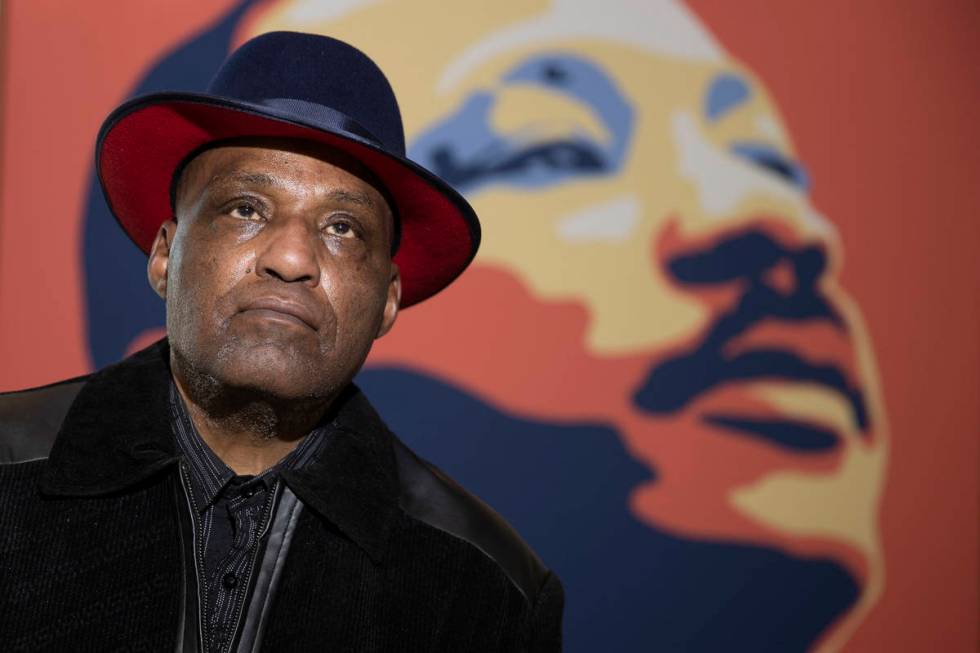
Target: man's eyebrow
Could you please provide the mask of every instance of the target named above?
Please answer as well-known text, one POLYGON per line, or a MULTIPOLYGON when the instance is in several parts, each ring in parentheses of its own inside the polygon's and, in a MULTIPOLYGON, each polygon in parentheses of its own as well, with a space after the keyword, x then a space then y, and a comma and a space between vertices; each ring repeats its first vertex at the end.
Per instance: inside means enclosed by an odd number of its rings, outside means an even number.
POLYGON ((343 189, 336 189, 328 193, 328 199, 335 201, 363 206, 369 208, 373 208, 377 206, 377 202, 369 195, 365 193, 343 189))
MULTIPOLYGON (((274 187, 284 187, 286 184, 276 176, 260 172, 253 172, 237 171, 230 173, 219 174, 212 177, 209 184, 234 183, 274 187)), ((326 196, 328 200, 371 208, 378 206, 376 200, 367 193, 349 189, 337 188, 329 192, 326 196)))
POLYGON ((219 174, 215 175, 210 179, 209 184, 233 182, 252 185, 272 186, 279 187, 283 186, 282 181, 271 175, 259 172, 255 172, 235 171, 237 172, 219 174))

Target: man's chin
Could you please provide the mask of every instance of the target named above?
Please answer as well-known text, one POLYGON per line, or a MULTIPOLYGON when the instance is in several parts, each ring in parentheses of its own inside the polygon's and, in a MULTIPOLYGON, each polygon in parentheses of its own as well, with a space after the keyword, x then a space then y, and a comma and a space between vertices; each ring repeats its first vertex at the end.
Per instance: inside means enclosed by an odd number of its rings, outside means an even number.
POLYGON ((238 349, 222 351, 217 358, 213 374, 214 380, 227 389, 253 393, 285 401, 329 396, 342 381, 333 379, 323 370, 324 356, 318 349, 307 351, 303 348, 276 343, 265 343, 238 349))

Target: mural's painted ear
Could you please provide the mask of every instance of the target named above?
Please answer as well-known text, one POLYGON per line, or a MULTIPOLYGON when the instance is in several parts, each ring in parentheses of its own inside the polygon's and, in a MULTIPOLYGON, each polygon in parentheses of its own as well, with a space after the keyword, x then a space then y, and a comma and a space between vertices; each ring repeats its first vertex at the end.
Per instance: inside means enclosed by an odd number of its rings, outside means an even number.
POLYGON ((459 191, 471 195, 489 186, 507 185, 525 188, 540 188, 588 176, 615 174, 622 167, 633 131, 634 110, 609 73, 585 57, 566 53, 541 53, 529 57, 512 68, 493 89, 475 90, 453 113, 426 129, 409 146, 409 156, 453 184, 459 191))

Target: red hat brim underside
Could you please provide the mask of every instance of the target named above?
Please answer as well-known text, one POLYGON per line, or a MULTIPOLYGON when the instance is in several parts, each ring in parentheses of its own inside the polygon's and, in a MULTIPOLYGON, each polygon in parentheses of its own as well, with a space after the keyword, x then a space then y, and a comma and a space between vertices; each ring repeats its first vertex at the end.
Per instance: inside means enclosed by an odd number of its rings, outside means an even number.
POLYGON ((312 127, 230 107, 192 101, 172 101, 139 106, 117 119, 103 134, 97 156, 98 172, 110 209, 131 239, 147 254, 161 224, 173 218, 170 194, 173 174, 189 154, 212 141, 244 136, 296 138, 318 142, 349 153, 375 174, 396 204, 401 232, 399 247, 394 257, 402 276, 402 308, 419 302, 439 292, 462 272, 475 255, 479 242, 479 225, 469 205, 442 181, 418 165, 356 141, 312 127))

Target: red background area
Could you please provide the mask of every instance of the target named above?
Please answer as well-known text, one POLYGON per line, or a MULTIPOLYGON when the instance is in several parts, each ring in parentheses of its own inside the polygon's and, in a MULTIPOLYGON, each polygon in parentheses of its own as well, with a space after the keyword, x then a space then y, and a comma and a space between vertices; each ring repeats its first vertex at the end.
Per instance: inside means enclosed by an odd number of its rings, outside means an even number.
MULTIPOLYGON (((980 95, 976 69, 980 56, 980 5, 970 0, 945 0, 941 3, 837 0, 818 3, 757 0, 693 0, 690 4, 735 56, 748 64, 768 85, 813 176, 815 204, 839 226, 848 256, 842 278, 863 309, 877 351, 892 428, 892 442, 882 516, 887 573, 884 595, 846 650, 854 651, 978 650, 978 554, 980 430, 980 134, 974 114, 980 95)), ((0 191, 0 390, 29 386, 88 371, 90 365, 84 344, 80 244, 84 196, 97 126, 156 57, 227 9, 230 0, 98 1, 15 0, 3 3, 2 149, 0 191)))

